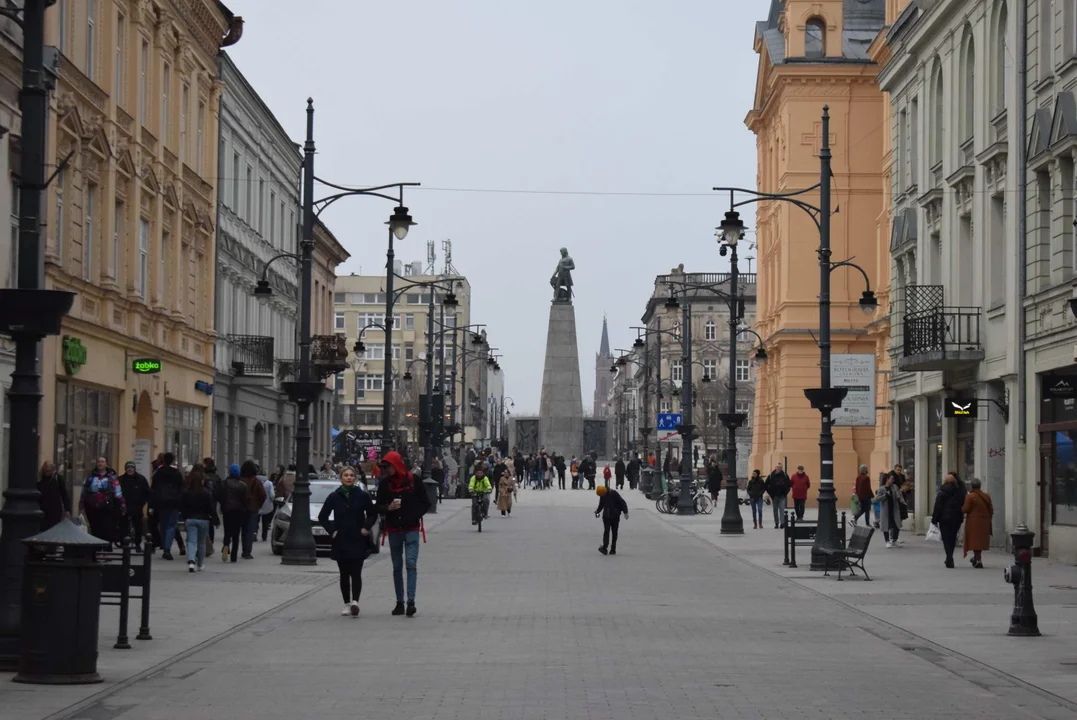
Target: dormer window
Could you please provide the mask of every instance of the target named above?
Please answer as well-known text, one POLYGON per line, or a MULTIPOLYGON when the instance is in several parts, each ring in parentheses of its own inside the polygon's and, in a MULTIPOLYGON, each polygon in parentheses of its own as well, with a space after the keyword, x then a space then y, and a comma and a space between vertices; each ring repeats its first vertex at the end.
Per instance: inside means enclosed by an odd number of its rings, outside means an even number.
POLYGON ((806 23, 805 30, 805 57, 810 58, 821 58, 825 56, 826 52, 826 31, 825 22, 819 18, 813 18, 806 23))

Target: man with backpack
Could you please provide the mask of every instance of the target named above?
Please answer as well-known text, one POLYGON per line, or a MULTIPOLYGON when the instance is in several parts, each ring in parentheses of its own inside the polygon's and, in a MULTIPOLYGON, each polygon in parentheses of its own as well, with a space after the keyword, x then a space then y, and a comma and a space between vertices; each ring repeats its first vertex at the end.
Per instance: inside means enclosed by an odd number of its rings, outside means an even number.
POLYGON ((765 482, 765 491, 771 497, 776 529, 785 527, 785 513, 787 498, 791 488, 790 480, 780 462, 769 475, 765 482))
POLYGON ((241 535, 244 527, 244 521, 251 498, 249 487, 240 478, 240 465, 232 464, 227 475, 222 484, 219 501, 223 510, 224 537, 221 555, 222 561, 227 562, 230 558, 233 563, 238 561, 241 535))

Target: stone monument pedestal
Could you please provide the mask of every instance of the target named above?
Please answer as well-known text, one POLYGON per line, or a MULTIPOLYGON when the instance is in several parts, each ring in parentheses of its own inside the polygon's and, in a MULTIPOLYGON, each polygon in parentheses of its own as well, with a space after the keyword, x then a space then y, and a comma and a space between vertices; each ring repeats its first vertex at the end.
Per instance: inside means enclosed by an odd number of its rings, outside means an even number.
POLYGON ((539 443, 549 452, 556 452, 569 459, 574 455, 579 458, 583 455, 584 423, 576 326, 573 304, 566 300, 554 300, 551 305, 546 345, 544 370, 540 404, 539 443))

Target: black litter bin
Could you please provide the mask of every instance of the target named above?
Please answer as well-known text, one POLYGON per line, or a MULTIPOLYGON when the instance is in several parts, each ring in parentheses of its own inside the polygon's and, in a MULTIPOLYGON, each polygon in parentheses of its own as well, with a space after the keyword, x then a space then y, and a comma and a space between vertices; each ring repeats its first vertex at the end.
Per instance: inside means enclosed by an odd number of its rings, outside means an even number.
POLYGON ((49 530, 24 540, 29 553, 25 567, 19 673, 12 680, 24 683, 57 685, 97 683, 103 681, 97 672, 99 617, 102 587, 102 569, 95 556, 95 552, 110 549, 110 543, 89 534, 66 518, 49 530))
POLYGON ((433 513, 437 513, 439 486, 438 482, 430 478, 426 478, 423 482, 430 504, 430 508, 429 512, 433 513))

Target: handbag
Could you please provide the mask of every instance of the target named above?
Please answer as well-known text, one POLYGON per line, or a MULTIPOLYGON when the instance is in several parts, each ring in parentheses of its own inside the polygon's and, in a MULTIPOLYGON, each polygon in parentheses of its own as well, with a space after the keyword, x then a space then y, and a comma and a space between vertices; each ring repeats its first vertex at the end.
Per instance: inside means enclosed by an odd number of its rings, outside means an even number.
POLYGON ((861 507, 860 500, 858 496, 854 494, 851 498, 850 503, 850 510, 853 515, 857 516, 861 514, 861 507))
POLYGON ((929 527, 925 535, 925 542, 941 542, 941 532, 938 525, 932 523, 929 527))

